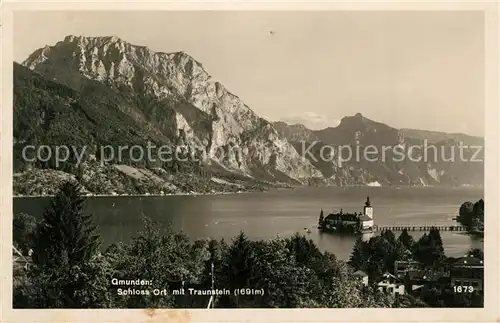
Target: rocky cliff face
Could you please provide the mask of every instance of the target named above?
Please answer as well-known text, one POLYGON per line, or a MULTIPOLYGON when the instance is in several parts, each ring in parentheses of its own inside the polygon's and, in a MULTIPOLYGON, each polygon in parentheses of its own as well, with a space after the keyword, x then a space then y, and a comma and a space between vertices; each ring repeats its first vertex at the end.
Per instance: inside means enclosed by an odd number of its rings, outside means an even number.
POLYGON ((305 183, 310 177, 321 177, 321 173, 305 159, 301 158, 294 147, 268 122, 258 116, 235 95, 229 92, 223 85, 212 78, 200 63, 184 52, 168 53, 153 52, 146 47, 133 45, 115 37, 84 37, 68 36, 53 46, 47 46, 36 51, 22 64, 52 81, 58 82, 83 93, 89 88, 90 81, 103 83, 113 91, 126 94, 130 99, 127 104, 119 104, 120 109, 136 121, 161 136, 180 138, 184 144, 201 149, 207 153, 209 163, 216 163, 229 170, 252 177, 264 175, 275 180, 285 180, 305 183))

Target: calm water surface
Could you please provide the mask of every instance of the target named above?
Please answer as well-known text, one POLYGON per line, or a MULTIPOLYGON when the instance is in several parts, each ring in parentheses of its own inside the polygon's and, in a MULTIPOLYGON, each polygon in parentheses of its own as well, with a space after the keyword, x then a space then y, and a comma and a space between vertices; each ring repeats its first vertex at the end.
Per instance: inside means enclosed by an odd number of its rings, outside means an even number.
MULTIPOLYGON (((333 252, 341 259, 348 259, 356 238, 326 234, 319 234, 316 228, 320 209, 324 210, 325 215, 332 211, 361 212, 368 194, 374 209, 374 217, 376 225, 452 225, 462 203, 466 201, 474 202, 484 197, 482 189, 460 188, 415 188, 351 187, 347 188, 329 187, 327 188, 302 188, 291 190, 278 190, 262 193, 249 193, 229 195, 203 196, 127 197, 100 197, 88 198, 86 211, 94 214, 105 246, 118 241, 128 242, 142 225, 141 215, 146 215, 157 221, 172 225, 174 229, 184 231, 193 239, 205 237, 222 238, 229 240, 243 230, 251 239, 267 239, 279 236, 286 237, 298 232, 304 233, 316 243, 321 250, 333 252), (304 228, 311 229, 311 234, 305 233, 304 228)), ((463 234, 443 231, 442 235, 445 251, 448 256, 461 256, 471 247, 482 248, 482 241, 463 234)), ((48 202, 48 198, 14 198, 14 213, 25 212, 39 218, 48 202)), ((412 231, 414 238, 420 237, 424 233, 412 231)))

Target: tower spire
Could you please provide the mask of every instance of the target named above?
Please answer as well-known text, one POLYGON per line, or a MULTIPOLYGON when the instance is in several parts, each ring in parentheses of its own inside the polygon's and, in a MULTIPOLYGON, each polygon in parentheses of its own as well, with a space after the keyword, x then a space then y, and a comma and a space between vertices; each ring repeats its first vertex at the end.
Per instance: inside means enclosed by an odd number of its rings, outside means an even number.
POLYGON ((370 207, 371 205, 369 196, 367 196, 367 199, 365 203, 365 206, 370 207))

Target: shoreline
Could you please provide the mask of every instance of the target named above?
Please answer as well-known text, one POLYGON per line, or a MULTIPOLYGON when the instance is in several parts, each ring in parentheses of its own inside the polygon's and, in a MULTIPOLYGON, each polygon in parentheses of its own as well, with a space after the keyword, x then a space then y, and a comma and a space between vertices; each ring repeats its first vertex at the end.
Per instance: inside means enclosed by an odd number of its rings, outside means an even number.
MULTIPOLYGON (((484 187, 478 186, 431 186, 398 186, 394 185, 382 186, 356 185, 335 186, 302 186, 280 187, 276 187, 263 190, 254 190, 231 192, 221 192, 205 193, 193 192, 179 193, 157 194, 102 194, 84 193, 84 196, 89 198, 98 197, 150 197, 183 196, 204 196, 227 195, 250 193, 263 193, 275 190, 279 191, 288 190, 292 190, 309 187, 315 188, 318 187, 331 187, 348 189, 346 188, 359 188, 363 187, 370 188, 391 188, 395 189, 412 188, 433 188, 456 189, 472 188, 475 189, 484 189, 484 187)), ((45 198, 54 197, 55 195, 48 195, 13 195, 13 198, 45 198)))
MULTIPOLYGON (((180 193, 158 194, 92 194, 88 195, 83 193, 83 196, 88 198, 101 197, 156 197, 179 196, 205 196, 224 195, 228 195, 248 193, 261 192, 262 191, 241 191, 237 192, 226 192, 204 193, 180 193)), ((56 195, 13 195, 13 198, 48 198, 53 197, 56 195)))

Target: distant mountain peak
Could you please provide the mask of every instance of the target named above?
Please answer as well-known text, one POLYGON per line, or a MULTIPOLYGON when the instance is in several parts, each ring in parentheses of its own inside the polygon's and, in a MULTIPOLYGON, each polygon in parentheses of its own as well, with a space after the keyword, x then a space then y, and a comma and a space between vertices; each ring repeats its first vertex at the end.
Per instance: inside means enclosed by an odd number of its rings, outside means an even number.
POLYGON ((36 66, 40 70, 40 64, 46 62, 50 65, 63 65, 67 68, 73 68, 89 78, 95 78, 99 80, 114 79, 121 76, 126 78, 130 76, 131 69, 138 68, 143 68, 149 73, 157 73, 166 68, 170 69, 175 66, 181 69, 183 73, 187 73, 194 77, 202 75, 206 78, 210 78, 203 65, 183 50, 172 52, 156 52, 147 47, 130 43, 115 35, 105 36, 69 35, 52 46, 46 46, 33 52, 22 64, 33 70, 36 66))
POLYGON ((68 35, 64 38, 63 42, 73 42, 78 40, 82 38, 84 36, 78 35, 79 36, 75 35, 68 35))
POLYGON ((96 40, 100 41, 117 42, 123 42, 123 40, 119 37, 115 35, 105 36, 93 36, 73 35, 68 35, 64 38, 63 42, 73 42, 83 40, 96 40))
MULTIPOLYGON (((149 47, 143 45, 139 45, 126 41, 119 37, 115 35, 103 36, 99 36, 67 35, 61 43, 82 43, 90 47, 94 46, 98 46, 106 44, 124 44, 127 48, 141 49, 145 49, 152 55, 164 55, 168 56, 172 58, 179 57, 187 58, 192 60, 202 65, 198 62, 193 57, 183 50, 176 51, 172 52, 160 52, 151 50, 149 47)), ((52 48, 53 46, 46 45, 45 47, 52 48)))
POLYGON ((300 123, 293 123, 280 120, 272 123, 277 124, 279 124, 278 125, 291 127, 305 129, 309 129, 306 126, 300 123))

